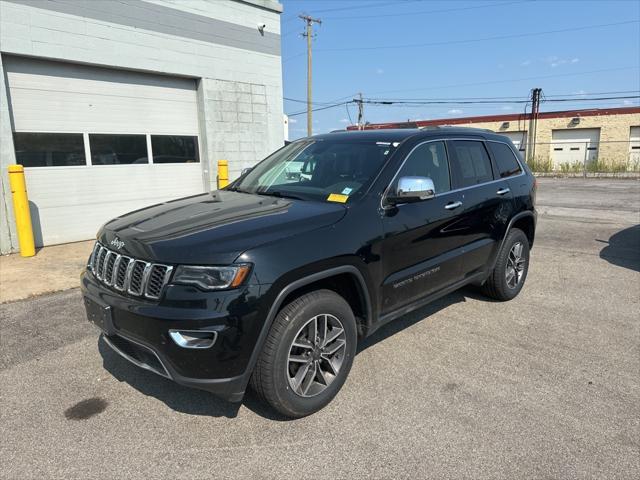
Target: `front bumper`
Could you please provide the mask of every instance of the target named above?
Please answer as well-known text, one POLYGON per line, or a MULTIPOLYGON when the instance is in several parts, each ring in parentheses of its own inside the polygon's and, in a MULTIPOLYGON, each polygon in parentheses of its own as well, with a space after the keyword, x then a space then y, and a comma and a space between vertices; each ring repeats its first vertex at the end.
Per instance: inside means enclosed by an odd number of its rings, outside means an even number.
POLYGON ((132 363, 166 377, 180 384, 209 391, 224 399, 231 401, 241 401, 251 373, 251 359, 266 317, 266 313, 260 311, 258 301, 263 287, 259 285, 247 285, 235 290, 212 292, 204 292, 190 286, 168 285, 159 302, 129 297, 112 290, 98 282, 91 272, 84 272, 81 277, 82 295, 100 305, 109 306, 111 327, 104 334, 105 342, 114 350, 132 363), (177 345, 169 335, 169 330, 203 330, 216 332, 216 340, 209 349, 188 349, 177 345))

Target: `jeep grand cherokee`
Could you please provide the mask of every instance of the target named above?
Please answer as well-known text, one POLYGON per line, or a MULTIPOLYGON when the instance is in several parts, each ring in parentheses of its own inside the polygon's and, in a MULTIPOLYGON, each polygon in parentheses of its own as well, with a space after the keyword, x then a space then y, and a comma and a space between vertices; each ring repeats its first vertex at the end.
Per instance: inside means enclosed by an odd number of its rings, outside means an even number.
POLYGON ((159 204, 121 216, 103 225, 81 281, 88 318, 100 327, 105 342, 127 360, 183 385, 204 389, 230 401, 240 401, 249 385, 276 410, 289 417, 307 416, 328 404, 344 384, 354 359, 358 342, 386 323, 467 284, 481 285, 488 296, 501 300, 514 299, 525 283, 536 224, 535 180, 508 138, 482 130, 453 128, 427 130, 376 130, 332 133, 298 140, 275 152, 224 189, 159 204))

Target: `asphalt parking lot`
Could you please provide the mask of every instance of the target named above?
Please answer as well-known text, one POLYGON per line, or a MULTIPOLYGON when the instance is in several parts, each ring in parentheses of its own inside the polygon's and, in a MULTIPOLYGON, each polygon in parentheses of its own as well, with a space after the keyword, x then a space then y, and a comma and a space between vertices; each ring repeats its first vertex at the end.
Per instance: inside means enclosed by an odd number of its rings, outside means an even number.
POLYGON ((640 182, 632 180, 539 179, 539 225, 527 283, 521 295, 510 303, 492 303, 470 289, 455 293, 380 330, 362 345, 346 385, 333 403, 316 415, 291 422, 276 417, 250 394, 240 406, 225 403, 203 392, 186 389, 128 364, 98 340, 97 331, 87 323, 77 289, 1 305, 0 409, 0 477, 9 478, 324 478, 638 478, 640 471, 640 182))

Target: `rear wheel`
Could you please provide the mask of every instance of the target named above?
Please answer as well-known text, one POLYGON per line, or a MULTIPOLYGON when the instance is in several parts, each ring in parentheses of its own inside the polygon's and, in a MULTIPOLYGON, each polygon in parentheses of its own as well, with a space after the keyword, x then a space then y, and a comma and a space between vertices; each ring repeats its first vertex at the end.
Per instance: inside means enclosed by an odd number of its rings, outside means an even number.
POLYGON ((505 301, 513 299, 518 295, 524 284, 528 272, 529 260, 529 244, 526 235, 519 229, 513 228, 509 232, 499 253, 497 261, 494 269, 484 285, 483 290, 485 294, 498 300, 505 301))
POLYGON ((251 386, 266 402, 283 415, 296 418, 312 414, 327 405, 336 395, 344 383, 351 367, 356 350, 357 338, 355 318, 349 304, 340 296, 331 290, 318 290, 304 295, 292 301, 279 312, 271 328, 262 353, 252 375, 251 386))

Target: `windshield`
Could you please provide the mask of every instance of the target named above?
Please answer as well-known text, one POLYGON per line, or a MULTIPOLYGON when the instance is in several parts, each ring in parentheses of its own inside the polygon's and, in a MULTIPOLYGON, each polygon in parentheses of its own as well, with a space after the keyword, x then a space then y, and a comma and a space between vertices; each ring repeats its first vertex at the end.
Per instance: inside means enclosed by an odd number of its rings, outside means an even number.
POLYGON ((231 190, 249 193, 296 198, 306 200, 331 201, 345 203, 363 194, 386 160, 398 145, 387 142, 365 142, 322 140, 302 140, 291 144, 279 150, 260 163, 232 186, 231 190))

